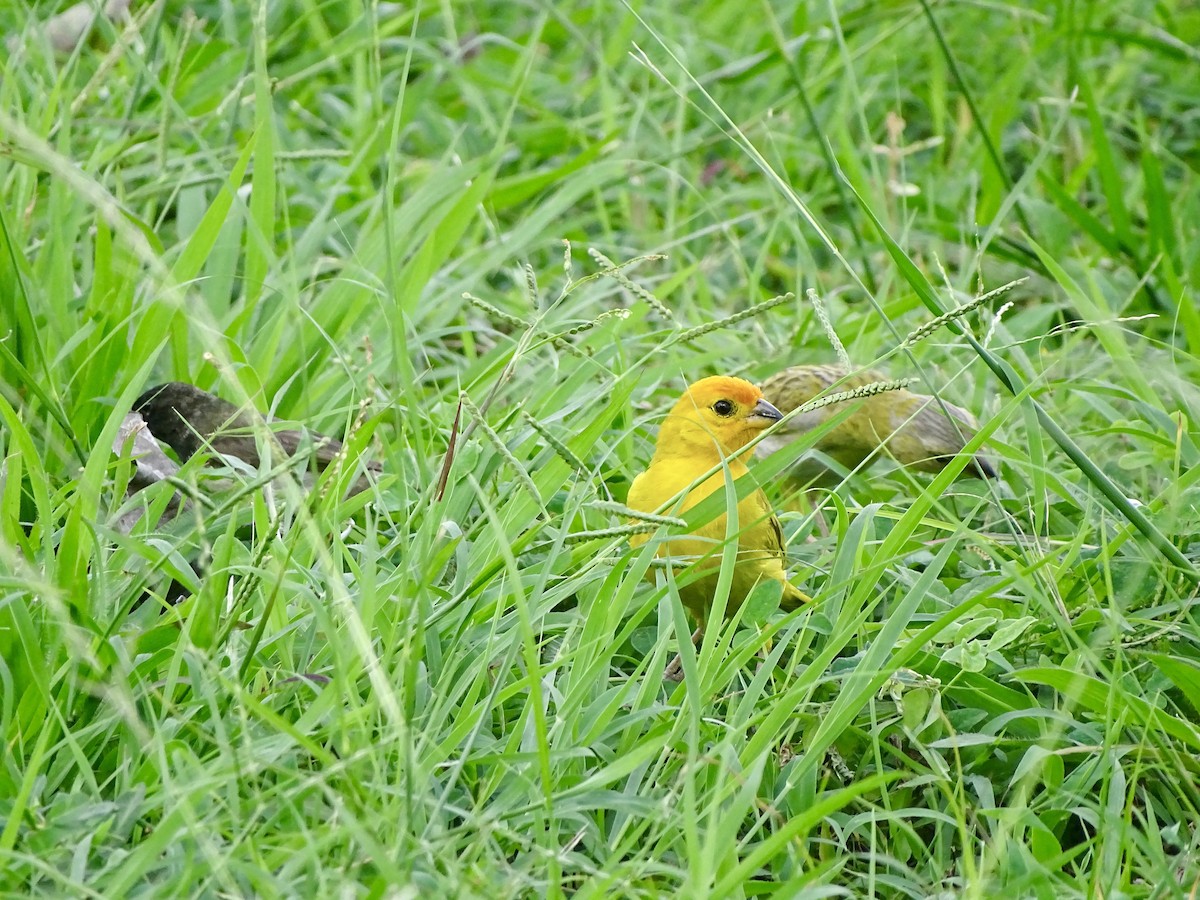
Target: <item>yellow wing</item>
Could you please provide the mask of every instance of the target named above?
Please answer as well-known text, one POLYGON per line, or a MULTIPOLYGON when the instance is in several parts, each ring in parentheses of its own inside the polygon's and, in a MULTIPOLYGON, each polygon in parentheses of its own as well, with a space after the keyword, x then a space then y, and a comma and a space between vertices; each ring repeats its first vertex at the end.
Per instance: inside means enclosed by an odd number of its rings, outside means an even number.
POLYGON ((770 508, 765 495, 760 491, 752 496, 759 508, 759 514, 770 513, 765 520, 752 528, 749 533, 744 535, 741 544, 745 547, 749 537, 751 543, 757 542, 763 552, 759 561, 759 571, 755 573, 754 582, 766 577, 778 581, 784 586, 780 606, 786 610, 796 609, 803 603, 811 602, 811 597, 798 589, 788 580, 786 572, 786 556, 784 538, 780 521, 770 508))

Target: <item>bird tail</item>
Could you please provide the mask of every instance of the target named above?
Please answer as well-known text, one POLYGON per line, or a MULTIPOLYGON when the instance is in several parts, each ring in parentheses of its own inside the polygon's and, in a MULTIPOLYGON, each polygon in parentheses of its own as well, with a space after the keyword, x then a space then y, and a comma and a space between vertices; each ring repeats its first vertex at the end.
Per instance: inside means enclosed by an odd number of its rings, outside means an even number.
POLYGON ((799 608, 805 604, 812 602, 812 598, 808 595, 798 589, 789 582, 784 581, 784 586, 783 595, 781 599, 781 608, 785 611, 791 611, 799 608))
MULTIPOLYGON (((976 454, 973 458, 973 463, 974 473, 984 478, 998 478, 998 472, 991 460, 981 454, 976 454)), ((969 466, 964 472, 970 473, 973 467, 969 466)))
MULTIPOLYGON (((950 457, 962 449, 965 439, 974 434, 977 424, 973 415, 966 410, 949 403, 942 402, 951 419, 943 414, 942 407, 930 398, 902 427, 906 435, 915 440, 928 455, 929 465, 916 464, 916 468, 934 472, 940 471, 948 462, 950 457)), ((982 453, 976 453, 960 477, 997 478, 998 473, 994 463, 982 453)))

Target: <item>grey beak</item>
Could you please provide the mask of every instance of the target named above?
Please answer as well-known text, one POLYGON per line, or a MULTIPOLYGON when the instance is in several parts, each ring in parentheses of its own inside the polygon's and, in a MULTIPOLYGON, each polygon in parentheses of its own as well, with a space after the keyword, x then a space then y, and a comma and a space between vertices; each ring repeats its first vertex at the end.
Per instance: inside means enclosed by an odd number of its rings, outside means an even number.
POLYGON ((765 419, 772 422, 782 419, 783 415, 779 410, 765 399, 759 399, 747 418, 758 418, 765 419))

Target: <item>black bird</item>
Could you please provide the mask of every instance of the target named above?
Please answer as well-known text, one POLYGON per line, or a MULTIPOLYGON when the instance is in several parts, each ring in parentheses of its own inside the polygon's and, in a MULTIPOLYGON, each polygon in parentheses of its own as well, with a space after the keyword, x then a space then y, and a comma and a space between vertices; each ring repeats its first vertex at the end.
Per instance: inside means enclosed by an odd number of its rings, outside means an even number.
MULTIPOLYGON (((205 447, 225 455, 237 457, 256 469, 261 464, 256 437, 262 430, 265 420, 252 410, 241 409, 233 404, 188 383, 170 382, 152 387, 137 398, 133 407, 144 419, 152 435, 172 448, 183 462, 205 447)), ((271 435, 287 456, 310 455, 311 465, 318 473, 328 467, 342 452, 343 442, 311 431, 294 429, 271 429, 271 435)), ((355 494, 367 489, 371 482, 364 474, 352 485, 350 493, 355 494)), ((382 470, 378 463, 370 462, 365 468, 378 475, 382 470)))

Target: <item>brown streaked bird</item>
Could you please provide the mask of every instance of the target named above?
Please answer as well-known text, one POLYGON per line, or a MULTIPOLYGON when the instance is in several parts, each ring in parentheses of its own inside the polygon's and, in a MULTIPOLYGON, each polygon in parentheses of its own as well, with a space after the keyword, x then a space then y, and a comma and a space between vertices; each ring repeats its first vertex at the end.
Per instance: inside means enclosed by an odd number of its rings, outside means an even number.
MULTIPOLYGON (((257 412, 242 409, 191 384, 180 382, 171 382, 151 387, 136 399, 132 408, 144 418, 152 436, 170 446, 184 462, 206 446, 219 453, 236 457, 256 469, 260 464, 255 423, 265 421, 257 412)), ((343 443, 313 431, 292 429, 272 429, 270 433, 288 457, 311 453, 310 467, 319 472, 327 468, 342 453, 343 443)), ((354 482, 348 493, 356 494, 370 487, 370 479, 364 474, 354 482)), ((365 467, 375 475, 383 471, 377 462, 367 462, 365 467)))
MULTIPOLYGON (((972 413, 934 397, 899 389, 845 401, 854 405, 853 411, 816 441, 814 447, 851 471, 863 463, 870 465, 885 455, 916 471, 938 473, 946 466, 978 429, 972 413)), ((838 365, 795 366, 774 374, 761 384, 764 396, 786 414, 821 395, 850 391, 875 382, 887 381, 887 377, 877 371, 865 370, 849 374, 838 365)), ((792 417, 777 432, 756 445, 757 455, 766 456, 846 410, 842 403, 835 403, 792 417)), ((801 458, 791 473, 795 479, 806 482, 827 483, 840 480, 819 460, 801 458)), ((976 454, 959 477, 998 477, 993 463, 982 454, 976 454)))
MULTIPOLYGON (((758 434, 781 418, 781 412, 763 398, 761 390, 738 377, 714 376, 693 383, 668 414, 659 431, 651 464, 632 482, 626 504, 633 510, 654 514, 676 495, 688 491, 679 504, 664 511, 680 515, 727 485, 721 468, 688 490, 689 486, 724 460, 734 480, 749 474, 740 453, 758 434)), ((786 578, 784 544, 780 524, 761 488, 744 497, 737 505, 737 555, 725 614, 736 611, 759 582, 774 581, 782 586, 781 606, 787 611, 811 600, 786 578)), ((705 574, 679 587, 680 600, 699 624, 692 641, 699 640, 713 604, 728 527, 727 517, 723 512, 688 535, 663 540, 656 555, 679 560, 682 566, 693 562, 705 574)), ((665 673, 667 678, 678 678, 682 660, 677 656, 665 673)), ((634 535, 629 541, 635 548, 645 543, 650 535, 634 535)))

